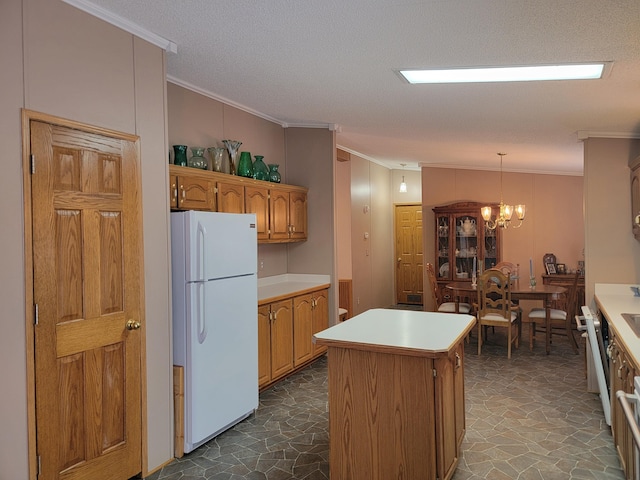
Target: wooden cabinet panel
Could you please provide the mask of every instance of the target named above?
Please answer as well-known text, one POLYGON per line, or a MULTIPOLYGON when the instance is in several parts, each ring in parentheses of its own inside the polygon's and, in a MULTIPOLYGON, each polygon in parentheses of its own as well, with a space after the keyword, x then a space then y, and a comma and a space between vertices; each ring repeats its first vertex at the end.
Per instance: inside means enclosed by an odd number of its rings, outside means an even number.
POLYGON ((271 379, 271 335, 270 314, 271 310, 270 305, 258 306, 258 382, 259 386, 269 383, 271 379))
POLYGON ((293 368, 293 317, 292 300, 288 299, 272 304, 271 307, 272 316, 271 323, 271 372, 272 380, 290 372, 293 368))
POLYGON ((213 182, 201 178, 185 176, 177 176, 178 192, 177 205, 179 209, 188 210, 204 210, 212 211, 216 208, 213 182))
POLYGON ((272 190, 270 194, 270 238, 273 240, 289 240, 289 193, 284 191, 276 190, 272 190))
POLYGON ((289 195, 289 206, 290 238, 295 239, 307 239, 307 194, 303 192, 295 192, 291 191, 289 195))
POLYGON ((245 213, 245 205, 244 186, 229 183, 219 182, 217 184, 217 200, 218 206, 217 210, 220 212, 231 213, 245 213))
POLYGON ((257 236, 258 240, 265 240, 269 239, 269 226, 270 222, 269 211, 269 190, 263 187, 245 186, 245 213, 256 213, 257 231, 257 236))
POLYGON ((306 362, 312 358, 313 348, 312 340, 313 330, 313 298, 311 294, 294 297, 294 366, 298 366, 306 362))
MULTIPOLYGON (((313 300, 312 332, 314 334, 327 329, 329 325, 328 302, 328 290, 326 289, 321 291, 314 293, 313 300)), ((312 353, 314 357, 324 353, 328 348, 324 345, 313 344, 313 351, 312 353)))
POLYGON ((175 210, 178 206, 178 177, 175 175, 170 175, 170 208, 175 210))

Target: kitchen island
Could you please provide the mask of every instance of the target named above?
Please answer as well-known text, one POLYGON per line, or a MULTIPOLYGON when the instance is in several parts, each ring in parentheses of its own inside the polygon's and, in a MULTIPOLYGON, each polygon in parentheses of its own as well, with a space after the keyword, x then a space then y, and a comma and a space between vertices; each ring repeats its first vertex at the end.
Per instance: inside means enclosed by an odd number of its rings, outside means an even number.
POLYGON ((451 478, 457 465, 465 429, 464 385, 464 339, 475 325, 475 317, 466 315, 381 309, 372 309, 314 335, 314 342, 328 347, 330 456, 330 477, 345 480, 384 480, 395 478, 430 480, 451 478))

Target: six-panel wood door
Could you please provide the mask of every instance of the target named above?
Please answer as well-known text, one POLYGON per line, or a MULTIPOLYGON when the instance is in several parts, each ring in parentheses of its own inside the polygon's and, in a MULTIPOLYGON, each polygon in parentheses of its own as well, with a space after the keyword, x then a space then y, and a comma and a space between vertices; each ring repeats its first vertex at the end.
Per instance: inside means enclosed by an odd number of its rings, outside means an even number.
POLYGON ((108 135, 106 131, 65 127, 32 120, 30 124, 31 153, 35 159, 35 170, 31 178, 33 241, 33 297, 37 307, 37 323, 34 328, 35 354, 36 443, 40 466, 39 480, 80 479, 120 480, 129 478, 141 472, 141 349, 143 321, 143 293, 140 172, 137 137, 108 135))
POLYGON ((423 304, 423 264, 422 205, 396 205, 395 210, 395 242, 396 264, 396 302, 404 304, 423 304))

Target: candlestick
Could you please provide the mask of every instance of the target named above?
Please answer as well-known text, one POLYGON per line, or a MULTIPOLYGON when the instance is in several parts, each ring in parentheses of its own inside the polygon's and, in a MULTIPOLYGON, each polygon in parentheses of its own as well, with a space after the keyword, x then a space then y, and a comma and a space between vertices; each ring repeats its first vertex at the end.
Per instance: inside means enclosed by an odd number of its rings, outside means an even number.
POLYGON ((533 267, 533 263, 531 257, 530 259, 530 277, 534 277, 533 267))

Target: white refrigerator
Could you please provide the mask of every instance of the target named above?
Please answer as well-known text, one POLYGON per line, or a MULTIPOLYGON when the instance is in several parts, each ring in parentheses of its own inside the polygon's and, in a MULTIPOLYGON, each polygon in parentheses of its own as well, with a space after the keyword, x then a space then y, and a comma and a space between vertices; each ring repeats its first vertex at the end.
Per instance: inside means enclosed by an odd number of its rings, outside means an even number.
POLYGON ((257 247, 256 218, 254 214, 234 214, 211 212, 186 211, 171 213, 173 312, 173 348, 174 364, 184 367, 184 451, 189 452, 253 413, 258 405, 257 276, 257 247))

